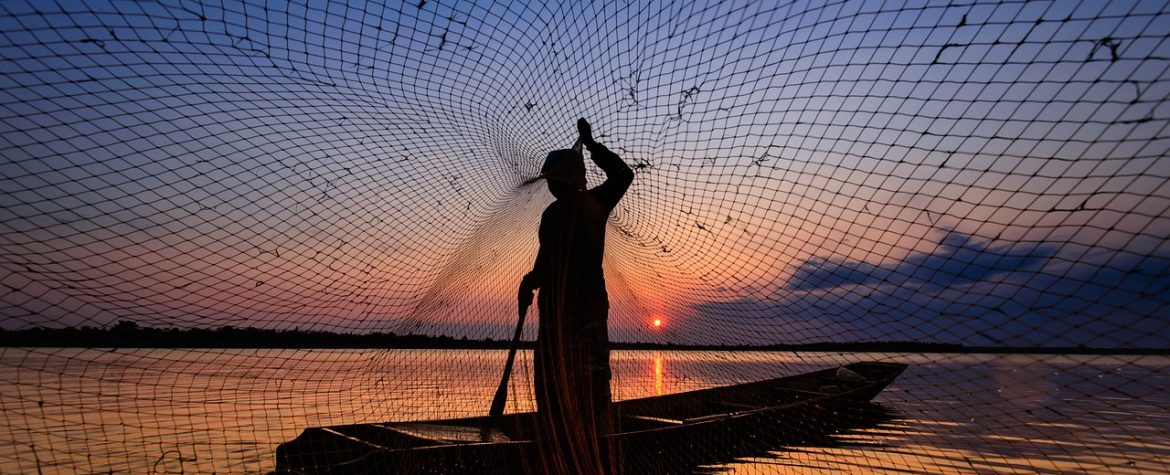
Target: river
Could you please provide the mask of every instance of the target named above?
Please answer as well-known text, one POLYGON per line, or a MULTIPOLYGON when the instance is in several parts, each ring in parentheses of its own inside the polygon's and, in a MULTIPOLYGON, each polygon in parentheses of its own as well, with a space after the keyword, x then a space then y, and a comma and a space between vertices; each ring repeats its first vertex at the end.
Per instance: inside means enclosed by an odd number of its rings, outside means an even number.
MULTIPOLYGON (((0 348, 0 395, 5 429, 0 431, 0 473, 263 473, 273 469, 275 447, 308 427, 348 423, 461 417, 486 414, 506 352, 497 350, 349 350, 0 348)), ((614 351, 614 399, 628 399, 771 378, 859 361, 908 362, 909 369, 875 400, 891 417, 834 435, 831 442, 778 448, 764 455, 699 468, 702 472, 751 474, 816 473, 1166 473, 1170 455, 1170 358, 1162 356, 1108 356, 656 351, 614 351)), ((530 353, 521 352, 510 393, 509 411, 532 410, 530 353)))

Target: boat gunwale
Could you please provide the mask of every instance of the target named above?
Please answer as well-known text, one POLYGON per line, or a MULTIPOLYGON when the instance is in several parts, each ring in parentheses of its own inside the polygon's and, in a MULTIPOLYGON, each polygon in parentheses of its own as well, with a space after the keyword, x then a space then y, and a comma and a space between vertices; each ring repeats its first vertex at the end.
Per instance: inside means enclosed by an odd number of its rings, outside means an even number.
MULTIPOLYGON (((761 415, 767 413, 839 399, 881 385, 888 385, 908 366, 904 364, 882 363, 903 367, 887 377, 879 380, 870 380, 855 387, 838 392, 828 393, 806 399, 741 411, 732 411, 685 419, 681 419, 681 424, 618 432, 601 436, 608 439, 685 428, 761 415)), ((445 441, 438 439, 428 439, 435 441, 434 445, 398 448, 385 448, 375 449, 375 453, 390 453, 406 451, 417 452, 426 449, 449 449, 455 447, 471 447, 489 445, 529 444, 535 441, 531 439, 473 442, 445 441)), ((439 420, 357 424, 354 425, 376 425, 382 428, 394 430, 394 424, 424 423, 438 425, 447 425, 465 428, 475 428, 476 426, 464 424, 442 424, 457 422, 491 421, 486 415, 469 418, 458 418, 439 420)), ((756 384, 797 378, 835 371, 834 368, 814 372, 776 378, 745 384, 756 384)), ((713 390, 732 388, 737 386, 722 386, 670 394, 665 396, 692 395, 713 390)), ((664 396, 650 396, 644 398, 632 399, 616 402, 615 405, 631 402, 655 400, 664 396)), ((510 413, 505 416, 530 416, 535 412, 510 413)), ((812 391, 793 390, 808 394, 812 391)))
MULTIPOLYGON (((622 439, 642 437, 652 434, 676 431, 697 430, 716 424, 731 424, 772 413, 781 413, 802 407, 848 400, 850 396, 872 392, 860 402, 869 401, 899 377, 909 365, 903 363, 883 362, 857 362, 826 369, 729 386, 720 386, 658 396, 652 396, 615 402, 615 406, 634 405, 664 398, 681 399, 703 395, 716 395, 722 392, 732 393, 734 388, 763 387, 786 380, 795 381, 826 376, 835 377, 841 390, 794 401, 752 409, 723 412, 681 420, 683 423, 606 434, 602 437, 619 444, 622 439), (878 377, 859 382, 844 380, 834 374, 840 369, 857 365, 869 365, 886 368, 878 372, 878 377), (840 383, 853 384, 851 388, 842 387, 840 383)), ((486 423, 503 419, 519 419, 532 417, 536 412, 521 412, 492 417, 482 416, 435 420, 367 423, 320 427, 353 438, 338 428, 372 426, 424 441, 427 445, 392 448, 362 440, 368 449, 355 458, 333 463, 329 465, 344 472, 346 467, 357 467, 379 457, 395 457, 398 453, 424 457, 433 452, 441 451, 495 448, 499 450, 523 450, 536 444, 534 439, 479 441, 448 441, 437 438, 421 437, 395 430, 394 425, 418 424, 422 423, 453 426, 465 429, 486 428, 486 423)), ((299 469, 292 467, 279 468, 275 473, 302 473, 299 469)), ((807 394, 816 392, 791 388, 780 388, 779 391, 791 391, 807 394)), ((296 438, 280 446, 295 444, 296 438)))

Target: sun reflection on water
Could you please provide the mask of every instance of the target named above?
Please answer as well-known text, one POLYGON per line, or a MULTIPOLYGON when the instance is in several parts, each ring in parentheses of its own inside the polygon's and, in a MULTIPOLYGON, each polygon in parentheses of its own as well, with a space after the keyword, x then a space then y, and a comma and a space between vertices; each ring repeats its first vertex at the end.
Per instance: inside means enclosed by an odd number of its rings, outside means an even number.
POLYGON ((664 360, 662 353, 659 351, 655 351, 653 356, 654 368, 654 395, 664 395, 663 384, 664 360))

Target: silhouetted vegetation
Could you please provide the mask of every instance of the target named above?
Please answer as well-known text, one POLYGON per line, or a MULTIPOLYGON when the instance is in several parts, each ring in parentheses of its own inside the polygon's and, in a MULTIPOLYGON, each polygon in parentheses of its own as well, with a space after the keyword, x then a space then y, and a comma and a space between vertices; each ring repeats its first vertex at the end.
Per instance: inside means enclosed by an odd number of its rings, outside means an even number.
MULTIPOLYGON (((81 347, 104 348, 248 348, 393 349, 397 348, 442 349, 508 349, 510 344, 508 340, 474 339, 426 335, 400 335, 388 332, 358 333, 353 334, 306 330, 275 330, 226 326, 215 328, 166 328, 144 327, 130 321, 121 321, 110 327, 75 327, 55 329, 39 328, 19 330, 0 330, 0 347, 81 347)), ((803 344, 783 344, 759 346, 733 345, 689 345, 668 343, 612 342, 610 348, 617 350, 791 351, 832 352, 974 353, 1110 354, 1170 354, 1170 348, 1014 347, 976 347, 942 343, 918 342, 822 342, 803 344)), ((521 348, 532 348, 532 342, 520 342, 521 348)))
POLYGON ((447 336, 400 335, 392 333, 380 333, 346 334, 321 331, 259 329, 252 327, 241 328, 229 326, 214 328, 192 328, 188 329, 144 327, 129 321, 121 321, 110 327, 79 327, 55 329, 38 328, 13 331, 0 330, 0 346, 45 347, 63 347, 200 348, 464 348, 468 347, 507 348, 507 342, 479 341, 472 342, 447 336))

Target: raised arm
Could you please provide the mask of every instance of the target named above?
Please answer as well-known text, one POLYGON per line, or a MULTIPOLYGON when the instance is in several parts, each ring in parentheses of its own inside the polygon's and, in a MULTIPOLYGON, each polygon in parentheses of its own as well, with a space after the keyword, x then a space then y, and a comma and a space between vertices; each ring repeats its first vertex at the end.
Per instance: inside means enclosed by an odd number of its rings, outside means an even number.
POLYGON ((585 119, 579 119, 578 128, 580 135, 580 141, 590 152, 590 157, 594 162, 606 175, 606 180, 600 185, 589 191, 607 211, 612 210, 624 195, 633 181, 634 175, 633 170, 616 154, 594 140, 591 127, 585 119))

